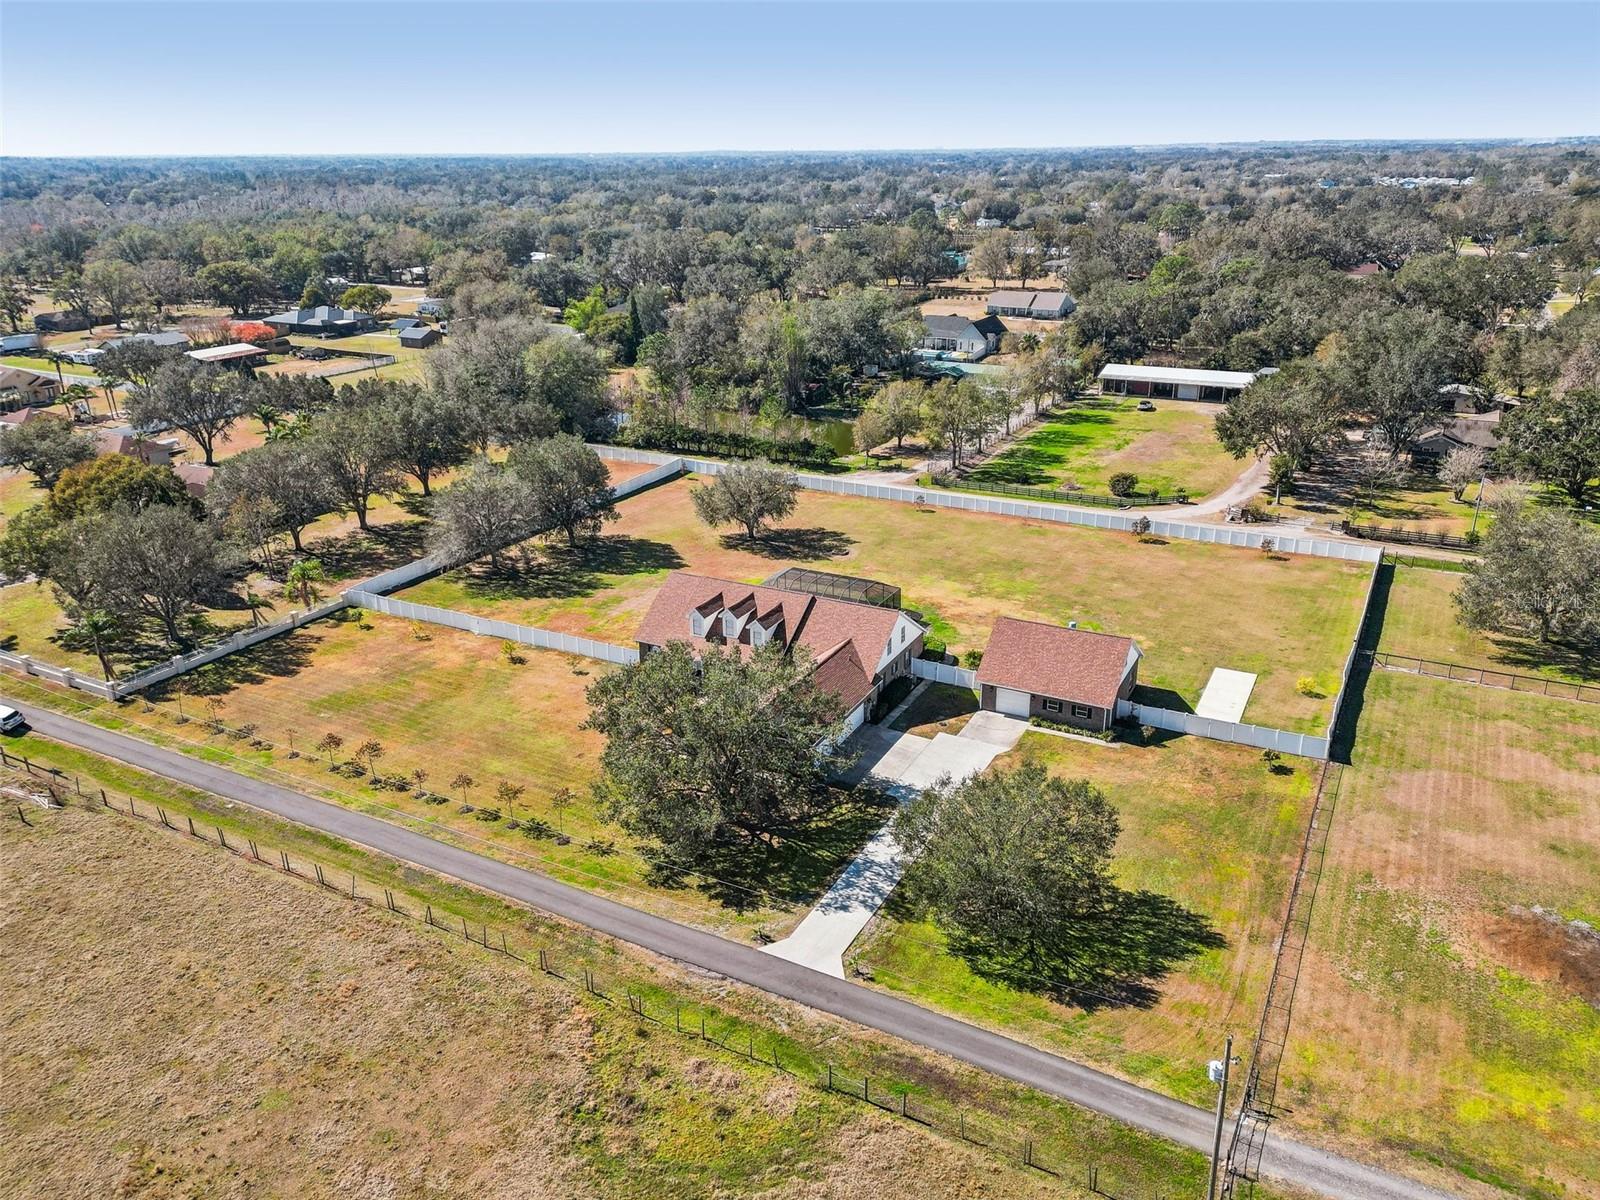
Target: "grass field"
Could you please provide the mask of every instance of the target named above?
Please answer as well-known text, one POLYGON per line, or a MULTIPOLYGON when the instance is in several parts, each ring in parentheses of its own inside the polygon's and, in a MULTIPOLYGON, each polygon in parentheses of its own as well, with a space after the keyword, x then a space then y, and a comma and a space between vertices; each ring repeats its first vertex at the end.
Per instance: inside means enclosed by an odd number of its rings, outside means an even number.
POLYGON ((1391 653, 1426 658, 1473 667, 1481 667, 1571 682, 1600 683, 1600 658, 1563 645, 1542 645, 1535 639, 1475 631, 1461 623, 1452 599, 1465 577, 1459 572, 1404 566, 1385 567, 1374 602, 1384 608, 1379 649, 1391 653))
POLYGON ((1145 652, 1139 679, 1168 707, 1196 703, 1214 666, 1230 667, 1259 675, 1245 720, 1301 731, 1320 732, 1327 722, 1343 663, 1355 633, 1366 576, 1363 566, 1313 558, 1282 559, 1188 542, 1142 544, 1122 535, 1049 523, 807 492, 785 525, 757 547, 701 524, 689 499, 696 482, 680 478, 625 501, 602 541, 574 552, 547 546, 533 571, 495 577, 481 563, 406 589, 403 599, 627 643, 666 571, 677 567, 752 582, 795 562, 901 585, 906 607, 919 610, 956 653, 985 644, 995 616, 1006 614, 1134 636, 1145 652), (1297 692, 1297 680, 1309 676, 1320 696, 1297 692))
POLYGON ((1095 494, 1108 494, 1111 474, 1128 471, 1139 476, 1139 491, 1170 495, 1181 487, 1197 499, 1222 489, 1241 473, 1242 464, 1222 449, 1214 434, 1214 407, 1160 401, 1155 412, 1138 412, 1134 400, 1086 401, 1047 418, 1036 429, 969 473, 972 480, 1038 486, 1057 486, 1070 482, 1095 494))
POLYGON ((581 727, 588 710, 584 691, 606 667, 591 660, 531 649, 513 663, 496 640, 364 613, 360 619, 322 621, 235 655, 149 693, 146 701, 116 709, 101 705, 90 709, 101 719, 130 722, 135 733, 314 791, 358 808, 429 823, 428 830, 641 907, 743 939, 762 929, 781 937, 885 819, 884 798, 872 789, 839 793, 836 808, 775 842, 729 848, 691 876, 665 872, 599 810, 591 794, 603 740, 581 727), (369 739, 383 748, 371 768, 396 786, 376 787, 368 774, 335 773, 369 739), (434 803, 415 794, 418 769, 427 773, 421 787, 441 797, 434 803), (317 745, 330 732, 343 740, 337 749, 319 752, 317 745), (499 795, 502 783, 524 789, 513 799, 499 795))
POLYGON ((982 976, 948 950, 939 928, 924 916, 913 889, 900 890, 853 949, 851 959, 871 969, 878 985, 1047 1046, 1200 1105, 1214 1098, 1205 1063, 1218 1054, 1225 1032, 1246 1035, 1257 1018, 1308 808, 1316 764, 1294 758, 1287 773, 1272 774, 1255 750, 1181 736, 1149 746, 1092 745, 1030 732, 999 767, 1037 759, 1060 777, 1089 779, 1112 799, 1123 823, 1114 863, 1118 882, 1125 892, 1116 920, 1170 969, 1170 975, 1149 979, 1150 996, 1114 1004, 1093 993, 1113 987, 1091 978, 1080 982, 1089 991, 1066 1003, 982 976))
POLYGON ((4 530, 6 521, 45 498, 46 490, 36 486, 35 477, 19 468, 0 468, 0 533, 4 530))
POLYGON ((1600 943, 1562 928, 1568 918, 1600 925, 1600 721, 1594 706, 1379 671, 1367 684, 1352 766, 1345 770, 1278 1098, 1293 1109, 1292 1123, 1314 1133, 1370 1146, 1406 1164, 1434 1163, 1532 1198, 1600 1195, 1600 1099, 1600 943))
POLYGON ((677 1002, 741 1045, 744 1030, 782 1047, 796 1074, 783 1074, 633 1016, 622 1005, 585 1001, 579 989, 375 906, 363 905, 133 819, 75 806, 0 827, 0 882, 9 900, 0 919, 7 967, 0 1000, 9 1099, 1 1115, 10 1195, 252 1196, 263 1178, 281 1195, 669 1198, 754 1196, 810 1200, 910 1189, 926 1197, 1079 1197, 1087 1163, 1100 1163, 1119 1187, 1202 1186, 1202 1159, 913 1050, 869 1040, 834 1023, 684 976, 443 882, 109 765, 28 738, 35 761, 55 761, 118 795, 197 817, 213 840, 215 824, 308 864, 359 873, 363 895, 388 886, 403 910, 480 919, 528 946, 555 946, 563 963, 590 962, 607 987, 625 983, 660 1012, 677 1002), (810 1085, 822 1063, 809 1038, 855 1072, 905 1073, 918 1097, 948 1086, 975 1116, 1009 1133, 1040 1126, 1040 1151, 1069 1171, 1070 1183, 810 1085))

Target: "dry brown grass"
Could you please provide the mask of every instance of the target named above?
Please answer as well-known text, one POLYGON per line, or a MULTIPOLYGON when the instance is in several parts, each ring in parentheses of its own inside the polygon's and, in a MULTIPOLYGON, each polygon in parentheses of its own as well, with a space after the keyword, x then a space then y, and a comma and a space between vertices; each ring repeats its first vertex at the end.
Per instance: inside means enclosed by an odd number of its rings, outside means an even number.
POLYGON ((1056 1185, 895 1120, 661 1033, 645 1034, 624 1014, 579 1002, 564 985, 171 834, 102 813, 67 809, 0 829, 5 969, 0 1001, 8 1086, 0 1120, 7 1148, 7 1197, 120 1196, 572 1197, 855 1196, 864 1181, 932 1197, 1061 1196, 1056 1185))

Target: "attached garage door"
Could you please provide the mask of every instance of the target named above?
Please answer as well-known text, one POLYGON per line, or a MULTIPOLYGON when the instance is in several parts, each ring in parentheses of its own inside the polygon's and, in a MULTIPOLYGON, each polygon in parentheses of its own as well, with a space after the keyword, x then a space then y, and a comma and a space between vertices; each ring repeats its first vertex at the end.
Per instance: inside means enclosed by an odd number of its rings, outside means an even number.
POLYGON ((995 689, 996 699, 996 709, 1000 713, 1026 719, 1030 714, 1031 693, 998 687, 995 689))
POLYGON ((852 733, 862 725, 866 716, 867 702, 863 700, 863 703, 857 706, 845 720, 843 727, 843 736, 847 736, 852 733))

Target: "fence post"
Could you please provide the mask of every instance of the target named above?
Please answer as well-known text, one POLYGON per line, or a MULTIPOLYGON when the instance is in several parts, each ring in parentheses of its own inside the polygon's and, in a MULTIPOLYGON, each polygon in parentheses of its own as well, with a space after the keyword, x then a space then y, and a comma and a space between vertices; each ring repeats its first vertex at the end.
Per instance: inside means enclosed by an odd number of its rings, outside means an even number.
POLYGON ((433 925, 433 919, 431 909, 431 904, 425 905, 425 918, 430 927, 433 925))
POLYGON ((219 838, 219 842, 222 847, 226 849, 231 849, 226 841, 225 832, 221 826, 216 826, 219 838))
POLYGON ((157 808, 158 816, 164 827, 171 828, 170 822, 163 808, 158 805, 157 808))
POLYGON ((317 881, 320 886, 327 886, 322 869, 318 863, 313 863, 314 868, 317 881))
POLYGON ((385 889, 386 904, 390 911, 395 911, 395 906, 392 891, 385 889))
POLYGON ((252 858, 257 861, 261 861, 261 856, 257 846, 253 839, 247 839, 249 845, 252 858))
POLYGON ((16 807, 17 816, 23 825, 32 827, 31 826, 27 819, 24 811, 21 805, 19 803, 16 807))

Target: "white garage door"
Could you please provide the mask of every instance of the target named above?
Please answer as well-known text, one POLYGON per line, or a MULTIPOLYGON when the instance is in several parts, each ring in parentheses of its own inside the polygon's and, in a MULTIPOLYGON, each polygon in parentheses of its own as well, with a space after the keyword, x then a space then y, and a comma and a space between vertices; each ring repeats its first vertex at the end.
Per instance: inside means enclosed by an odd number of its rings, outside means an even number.
POLYGON ((866 714, 867 702, 863 702, 855 708, 849 716, 845 719, 843 729, 843 736, 847 736, 852 733, 862 725, 866 714))
POLYGON ((1028 692, 996 687, 996 708, 1000 713, 1025 719, 1029 717, 1031 696, 1028 692))

